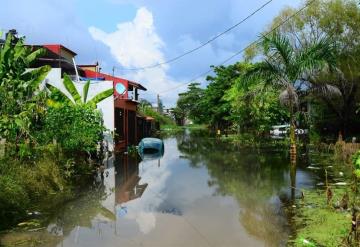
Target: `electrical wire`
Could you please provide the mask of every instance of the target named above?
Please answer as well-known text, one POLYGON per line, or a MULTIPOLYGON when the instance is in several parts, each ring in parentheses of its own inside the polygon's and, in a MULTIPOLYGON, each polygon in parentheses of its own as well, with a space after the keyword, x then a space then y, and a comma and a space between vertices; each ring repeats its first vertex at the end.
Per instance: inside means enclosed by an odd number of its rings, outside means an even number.
MULTIPOLYGON (((226 59, 216 66, 220 66, 223 65, 235 57, 239 55, 245 51, 247 49, 255 45, 261 41, 262 39, 270 34, 275 31, 290 20, 299 14, 305 9, 315 2, 317 0, 313 0, 308 2, 301 8, 293 14, 269 31, 262 35, 257 39, 249 44, 247 46, 226 59)), ((183 83, 174 87, 163 91, 157 94, 161 95, 165 95, 164 94, 189 84, 213 71, 213 69, 209 69, 208 71, 204 72, 185 83, 183 83)))
POLYGON ((182 54, 163 62, 158 63, 148 66, 136 68, 123 68, 114 66, 114 68, 118 69, 122 71, 133 71, 150 69, 174 62, 175 61, 198 50, 209 44, 237 27, 245 22, 264 8, 272 2, 274 0, 269 0, 266 2, 246 17, 234 25, 205 42, 196 47, 191 49, 187 51, 182 54))

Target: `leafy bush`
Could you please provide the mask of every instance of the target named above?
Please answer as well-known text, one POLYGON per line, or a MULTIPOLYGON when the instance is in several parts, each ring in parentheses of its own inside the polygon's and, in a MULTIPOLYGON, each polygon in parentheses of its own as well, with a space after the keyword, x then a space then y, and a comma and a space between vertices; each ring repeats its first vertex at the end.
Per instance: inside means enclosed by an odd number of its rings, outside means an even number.
POLYGON ((96 150, 96 144, 102 140, 102 134, 104 129, 100 112, 93 109, 85 105, 63 105, 57 108, 50 108, 45 118, 45 124, 44 131, 41 133, 43 141, 49 142, 55 139, 66 152, 92 152, 96 150))
POLYGON ((152 117, 159 123, 163 125, 175 125, 175 123, 173 119, 168 116, 166 116, 154 110, 149 106, 144 106, 140 108, 140 110, 144 115, 152 117))
POLYGON ((11 34, 6 37, 5 44, 0 45, 0 124, 0 136, 16 144, 24 140, 32 139, 32 132, 37 125, 42 116, 45 111, 45 92, 40 92, 39 87, 42 82, 50 70, 50 66, 45 66, 31 70, 27 70, 37 57, 43 55, 45 51, 41 48, 34 51, 29 47, 24 44, 24 38, 20 38, 17 42, 11 34))
POLYGON ((63 178, 63 172, 54 158, 45 153, 41 159, 34 163, 30 162, 25 165, 23 161, 11 159, 0 160, 0 229, 10 226, 25 218, 28 211, 44 207, 48 207, 66 199, 70 191, 70 183, 63 178), (39 206, 40 201, 43 206, 39 206), (54 197, 58 197, 57 201, 54 197))
POLYGON ((14 224, 18 220, 25 216, 25 211, 29 204, 29 198, 27 194, 22 186, 18 180, 14 180, 14 177, 1 175, 0 178, 0 220, 1 224, 0 225, 0 229, 7 226, 14 224))
POLYGON ((360 179, 360 149, 358 152, 353 155, 353 161, 354 169, 354 173, 358 179, 359 177, 360 179))

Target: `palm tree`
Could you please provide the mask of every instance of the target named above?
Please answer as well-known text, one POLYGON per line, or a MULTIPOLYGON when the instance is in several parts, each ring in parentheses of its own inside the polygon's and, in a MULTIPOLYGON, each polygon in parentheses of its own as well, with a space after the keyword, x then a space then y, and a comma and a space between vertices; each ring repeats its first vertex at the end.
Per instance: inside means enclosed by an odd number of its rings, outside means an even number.
MULTIPOLYGON (((302 47, 298 44, 292 44, 287 36, 282 35, 278 32, 274 32, 268 36, 264 36, 261 44, 266 57, 264 61, 258 63, 245 74, 245 82, 259 78, 265 81, 265 85, 269 85, 274 86, 282 90, 279 97, 281 103, 288 107, 290 115, 290 133, 291 153, 296 155, 295 124, 295 115, 299 101, 299 92, 311 89, 316 87, 319 88, 318 85, 313 85, 307 78, 315 76, 327 69, 332 70, 335 66, 335 57, 334 46, 330 39, 325 37, 315 41, 302 47)), ((329 91, 330 87, 321 84, 321 88, 329 91)))
POLYGON ((99 93, 90 100, 88 100, 88 93, 90 85, 90 81, 86 82, 83 87, 83 97, 81 97, 74 84, 70 77, 66 74, 64 74, 63 84, 68 92, 72 98, 69 98, 66 94, 62 93, 59 89, 49 84, 45 84, 51 93, 52 98, 49 102, 49 104, 56 107, 62 104, 66 103, 89 106, 96 109, 96 104, 109 97, 113 94, 113 89, 109 89, 99 93))

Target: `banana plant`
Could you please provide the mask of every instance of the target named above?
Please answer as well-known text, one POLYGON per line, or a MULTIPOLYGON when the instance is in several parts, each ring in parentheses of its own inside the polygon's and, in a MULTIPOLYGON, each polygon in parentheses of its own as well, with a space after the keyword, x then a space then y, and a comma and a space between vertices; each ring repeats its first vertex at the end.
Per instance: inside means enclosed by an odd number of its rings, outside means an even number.
POLYGON ((92 98, 93 99, 88 100, 88 94, 90 86, 90 80, 84 84, 83 89, 82 98, 70 77, 66 74, 64 74, 63 84, 67 91, 71 95, 71 99, 65 94, 55 87, 49 84, 45 84, 51 93, 51 98, 48 102, 50 106, 57 107, 63 104, 68 104, 85 105, 96 109, 96 105, 103 100, 113 95, 113 89, 109 89, 101 92, 92 98))
POLYGON ((30 133, 32 128, 45 112, 45 104, 43 104, 45 95, 40 89, 41 82, 44 80, 51 68, 50 66, 44 66, 30 70, 28 69, 37 58, 45 53, 45 49, 39 49, 35 50, 30 47, 25 45, 23 38, 15 39, 13 35, 9 33, 4 43, 0 45, 0 136, 8 139, 9 141, 16 140, 16 143, 20 142, 22 139, 30 137, 30 133))

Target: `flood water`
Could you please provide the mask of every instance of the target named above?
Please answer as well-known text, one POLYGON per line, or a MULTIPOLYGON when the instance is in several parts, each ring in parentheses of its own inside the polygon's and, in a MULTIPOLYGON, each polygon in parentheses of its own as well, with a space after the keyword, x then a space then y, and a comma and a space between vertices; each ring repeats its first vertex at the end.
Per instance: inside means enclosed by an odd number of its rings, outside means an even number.
POLYGON ((210 137, 199 131, 186 131, 181 134, 164 138, 165 152, 163 157, 142 160, 136 155, 117 154, 106 162, 107 167, 103 181, 100 177, 96 189, 58 209, 43 229, 31 232, 16 231, 2 236, 2 244, 32 239, 32 246, 123 246, 147 246, 160 247, 164 246, 205 247, 211 246, 222 247, 249 246, 285 246, 294 229, 291 223, 291 200, 297 193, 291 186, 298 188, 311 187, 317 183, 318 175, 304 166, 298 165, 296 175, 290 172, 290 165, 286 150, 266 149, 242 149, 210 137))

